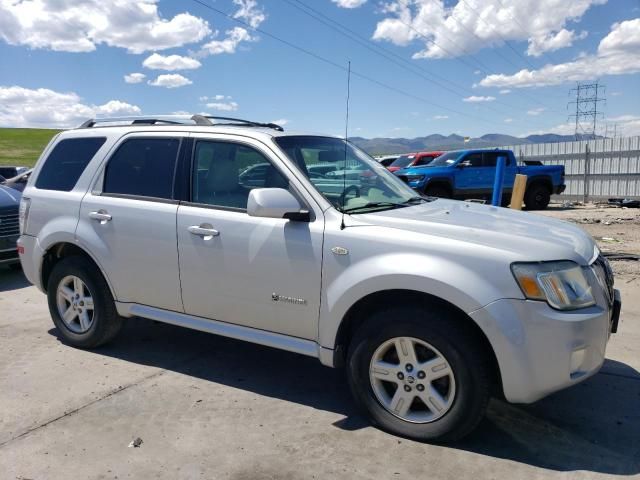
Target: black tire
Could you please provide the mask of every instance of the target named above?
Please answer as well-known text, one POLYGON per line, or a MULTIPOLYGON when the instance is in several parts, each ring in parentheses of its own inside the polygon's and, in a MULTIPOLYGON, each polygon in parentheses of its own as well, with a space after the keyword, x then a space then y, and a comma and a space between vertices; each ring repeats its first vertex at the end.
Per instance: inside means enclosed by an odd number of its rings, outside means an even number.
POLYGON ((448 198, 446 199, 452 198, 451 192, 446 187, 439 185, 434 185, 426 188, 425 191, 425 195, 433 197, 444 198, 448 198))
POLYGON ((85 349, 90 349, 98 347, 112 340, 121 330, 123 323, 123 318, 118 315, 111 292, 105 280, 93 263, 81 256, 73 256, 64 258, 54 265, 47 284, 47 292, 49 309, 54 324, 65 341, 72 346, 85 349), (82 333, 73 332, 65 323, 60 316, 57 305, 57 290, 60 283, 65 277, 71 275, 76 276, 82 280, 91 294, 94 303, 93 320, 88 330, 82 333))
POLYGON ((551 191, 547 185, 538 183, 527 187, 524 199, 525 205, 528 210, 541 210, 546 209, 550 201, 551 195, 551 191))
POLYGON ((473 331, 452 317, 456 313, 437 307, 433 308, 405 306, 387 309, 372 314, 357 331, 349 346, 347 362, 347 372, 349 384, 357 403, 373 423, 386 431, 404 437, 422 441, 447 442, 458 440, 471 432, 483 418, 490 396, 490 379, 487 359, 473 331), (397 337, 412 337, 426 342, 434 347, 444 356, 451 367, 455 378, 455 395, 450 409, 441 417, 429 423, 412 423, 395 416, 378 401, 369 377, 369 367, 374 353, 378 347, 388 340, 397 337))

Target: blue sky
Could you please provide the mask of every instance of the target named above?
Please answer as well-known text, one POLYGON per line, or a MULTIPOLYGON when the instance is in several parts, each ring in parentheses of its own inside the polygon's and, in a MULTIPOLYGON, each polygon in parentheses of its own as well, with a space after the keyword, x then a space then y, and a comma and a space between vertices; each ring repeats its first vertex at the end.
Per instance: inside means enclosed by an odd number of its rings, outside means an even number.
POLYGON ((198 112, 285 123, 287 129, 339 134, 344 131, 346 72, 271 38, 268 33, 341 66, 352 63, 350 136, 416 137, 434 133, 476 136, 496 132, 519 135, 542 132, 573 133, 573 126, 567 123, 569 91, 579 81, 598 79, 606 86, 603 125, 617 123, 618 134, 640 134, 640 3, 636 0, 458 0, 223 0, 147 0, 135 2, 118 0, 0 0, 0 126, 69 127, 92 115, 107 115, 198 112), (303 12, 305 5, 336 28, 347 27, 362 40, 360 45, 303 12), (224 17, 204 5, 229 13, 240 22, 224 17))

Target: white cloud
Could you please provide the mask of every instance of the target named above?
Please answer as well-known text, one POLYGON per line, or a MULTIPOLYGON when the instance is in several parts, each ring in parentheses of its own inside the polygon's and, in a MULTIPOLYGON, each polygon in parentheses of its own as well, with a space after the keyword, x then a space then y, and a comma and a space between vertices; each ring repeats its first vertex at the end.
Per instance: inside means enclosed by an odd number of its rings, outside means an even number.
POLYGON ((205 96, 200 98, 201 101, 208 101, 211 103, 206 103, 206 107, 214 110, 223 111, 236 111, 240 105, 233 100, 231 96, 227 96, 219 94, 214 95, 216 96, 209 97, 205 96))
POLYGON ((591 6, 606 3, 607 0, 577 0, 569 1, 547 0, 516 0, 486 1, 472 0, 458 1, 453 7, 445 6, 444 0, 394 0, 384 5, 382 10, 386 17, 377 24, 373 38, 392 42, 398 45, 406 45, 415 40, 423 44, 423 49, 414 54, 414 58, 443 58, 472 54, 484 48, 489 48, 503 45, 505 40, 530 41, 529 54, 540 54, 545 51, 568 46, 581 36, 566 28, 568 23, 578 21, 591 6))
POLYGON ((282 118, 281 119, 273 120, 269 123, 272 123, 282 126, 284 126, 291 122, 288 119, 282 118))
POLYGON ((511 118, 505 118, 504 121, 505 123, 509 123, 513 122, 513 119, 511 118))
POLYGON ((234 27, 234 28, 225 32, 226 38, 222 40, 213 40, 203 45, 200 54, 203 55, 217 55, 225 53, 229 54, 233 54, 242 42, 250 42, 256 40, 245 28, 239 27, 234 27))
POLYGON ((558 85, 565 83, 591 79, 605 75, 615 75, 630 74, 640 72, 640 17, 614 24, 609 34, 600 41, 597 53, 582 55, 573 61, 561 64, 549 64, 537 70, 530 70, 524 69, 512 75, 502 74, 488 75, 480 81, 480 85, 486 87, 515 87, 519 88, 558 85))
MULTIPOLYGON (((249 30, 238 26, 225 31, 225 38, 213 40, 203 45, 197 55, 201 56, 225 54, 234 54, 242 42, 252 42, 257 41, 257 37, 250 34, 249 30)), ((256 0, 232 0, 238 6, 238 10, 232 16, 245 22, 253 28, 257 28, 266 20, 266 16, 263 10, 258 7, 256 0)))
POLYGON ((509 89, 503 89, 499 91, 500 95, 501 93, 502 95, 511 93, 511 90, 509 89))
POLYGON ((192 84, 192 81, 185 77, 179 74, 162 74, 155 79, 148 82, 149 85, 160 87, 171 88, 176 88, 192 84))
POLYGON ((584 31, 577 35, 574 31, 566 30, 564 28, 554 34, 553 32, 535 37, 529 38, 529 46, 527 50, 528 55, 536 57, 540 56, 545 52, 554 51, 571 46, 573 45, 574 41, 584 39, 588 34, 588 32, 584 31))
POLYGON ((146 75, 142 73, 133 73, 125 75, 124 74, 124 79, 126 83, 131 84, 135 84, 143 82, 146 77, 146 75))
POLYGON ((66 128, 76 126, 88 119, 98 116, 119 116, 140 114, 142 110, 137 106, 117 100, 112 100, 102 105, 91 105, 82 103, 81 99, 76 93, 70 92, 63 93, 44 88, 30 89, 17 86, 0 86, 0 125, 8 127, 35 127, 66 128))
POLYGON ((331 0, 340 7, 350 9, 359 7, 363 5, 368 0, 331 0))
POLYGON ((435 120, 442 120, 447 119, 450 117, 447 115, 436 115, 432 117, 435 120))
POLYGON ((235 111, 239 108, 237 103, 233 101, 228 101, 230 102, 216 102, 208 103, 207 102, 206 107, 214 110, 223 111, 235 111))
POLYGON ((238 5, 238 10, 234 13, 234 18, 238 18, 247 22, 251 27, 256 28, 266 20, 266 16, 263 10, 259 8, 256 0, 233 0, 234 4, 238 5))
POLYGON ((158 53, 154 53, 143 61, 143 66, 149 69, 172 71, 178 70, 195 69, 199 68, 202 64, 198 60, 188 57, 177 55, 172 55, 164 56, 158 53))
POLYGON ((0 0, 0 39, 12 45, 23 45, 35 49, 49 49, 57 51, 78 52, 91 52, 100 44, 127 49, 131 53, 141 53, 151 50, 162 50, 200 41, 211 33, 208 22, 188 13, 180 13, 169 19, 163 18, 158 10, 157 0, 124 1, 120 0, 86 0, 79 2, 68 0, 0 0))
POLYGON ((527 114, 528 115, 533 116, 537 116, 544 112, 547 109, 544 107, 538 107, 540 108, 531 109, 526 112, 527 114))
POLYGON ((475 103, 496 101, 495 100, 496 98, 492 96, 471 96, 461 99, 465 102, 475 103))

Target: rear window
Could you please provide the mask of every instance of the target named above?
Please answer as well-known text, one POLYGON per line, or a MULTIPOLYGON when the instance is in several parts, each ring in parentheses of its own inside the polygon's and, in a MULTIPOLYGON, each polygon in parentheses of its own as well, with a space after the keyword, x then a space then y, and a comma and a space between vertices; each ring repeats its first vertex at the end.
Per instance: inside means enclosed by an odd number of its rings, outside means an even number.
POLYGON ((173 199, 173 184, 178 152, 180 143, 179 139, 157 138, 142 138, 138 139, 131 139, 122 144, 108 162, 104 178, 103 192, 107 193, 168 199, 173 199))
POLYGON ((106 141, 106 137, 86 137, 80 138, 66 139, 59 142, 54 148, 46 160, 38 176, 35 186, 40 189, 63 191, 71 191, 77 182, 80 176, 86 167, 98 150, 106 141))

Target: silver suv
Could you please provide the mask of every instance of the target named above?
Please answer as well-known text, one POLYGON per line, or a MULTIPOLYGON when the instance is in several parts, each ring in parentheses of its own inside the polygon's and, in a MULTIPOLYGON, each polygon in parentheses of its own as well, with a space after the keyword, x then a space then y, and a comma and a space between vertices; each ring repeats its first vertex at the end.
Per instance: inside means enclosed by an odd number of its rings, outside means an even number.
POLYGON ((21 235, 18 246, 23 269, 29 280, 47 294, 52 320, 67 343, 78 348, 95 348, 114 338, 126 319, 146 318, 266 345, 318 358, 327 367, 345 366, 354 398, 376 426, 414 439, 451 441, 467 434, 480 422, 491 394, 525 404, 590 377, 602 366, 609 334, 616 331, 621 303, 608 265, 590 236, 576 226, 531 214, 496 207, 419 196, 377 162, 352 145, 336 137, 285 133, 279 126, 238 120, 195 116, 190 119, 148 118, 86 122, 79 128, 58 134, 44 150, 25 189, 20 211, 21 235), (317 164, 336 166, 327 172, 313 171, 317 164))

